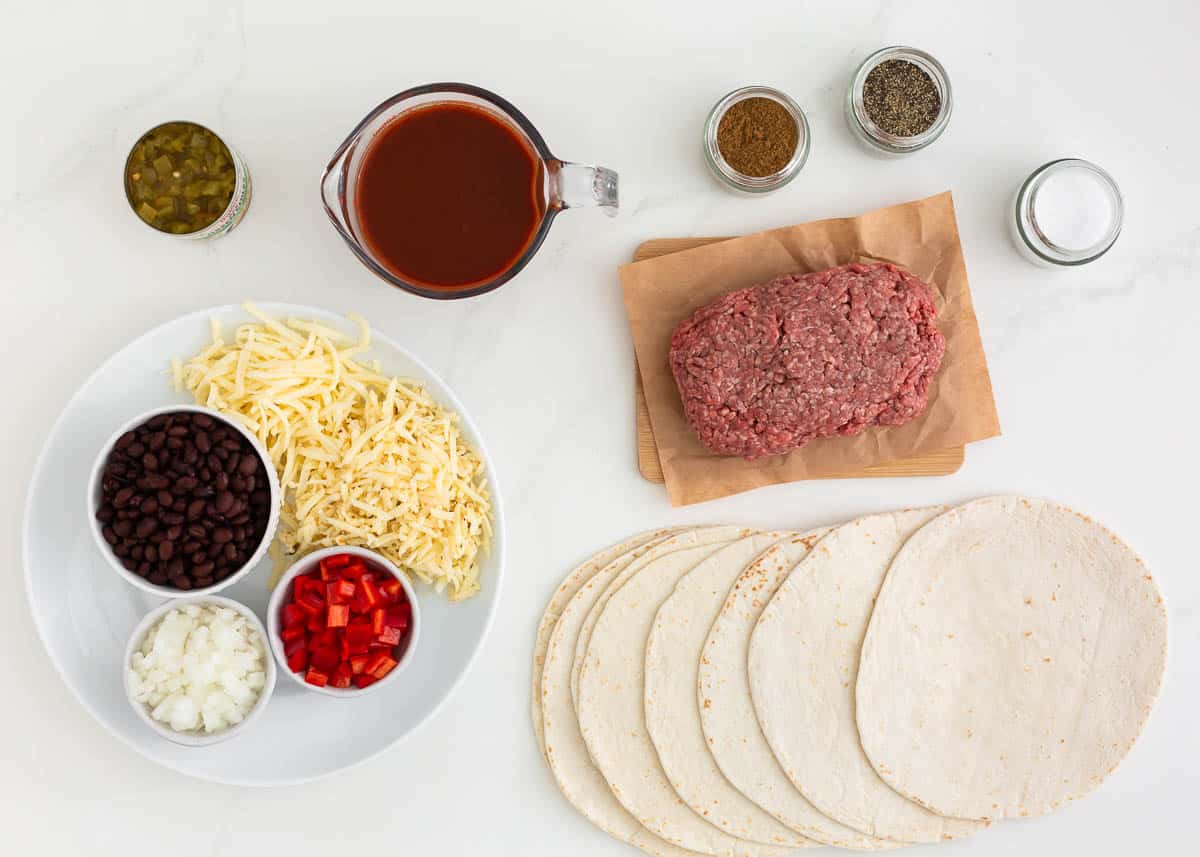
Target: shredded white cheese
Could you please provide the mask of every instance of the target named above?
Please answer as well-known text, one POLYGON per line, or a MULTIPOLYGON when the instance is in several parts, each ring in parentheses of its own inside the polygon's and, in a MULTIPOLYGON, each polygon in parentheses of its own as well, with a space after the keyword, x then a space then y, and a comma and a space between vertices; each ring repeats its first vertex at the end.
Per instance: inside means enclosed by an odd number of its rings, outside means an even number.
POLYGON ((367 366, 355 359, 370 347, 370 329, 364 320, 355 318, 361 332, 356 342, 319 323, 291 319, 277 322, 247 303, 244 308, 259 322, 240 325, 229 343, 216 321, 212 326, 212 344, 187 362, 171 366, 177 386, 193 394, 197 402, 237 418, 263 443, 276 467, 284 495, 279 528, 272 552, 275 562, 272 587, 291 560, 312 550, 335 545, 360 545, 379 552, 416 577, 448 592, 453 601, 479 592, 479 562, 491 539, 491 508, 482 460, 460 435, 458 415, 443 409, 418 382, 382 375, 378 365, 367 366))

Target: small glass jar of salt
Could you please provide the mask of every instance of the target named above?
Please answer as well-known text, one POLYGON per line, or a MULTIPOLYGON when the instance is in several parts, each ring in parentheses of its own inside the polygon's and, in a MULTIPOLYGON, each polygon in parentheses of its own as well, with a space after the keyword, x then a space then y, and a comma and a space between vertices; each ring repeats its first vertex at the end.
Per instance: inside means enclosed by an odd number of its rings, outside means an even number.
POLYGON ((1112 177, 1098 166, 1087 161, 1069 158, 1052 161, 1034 171, 1017 192, 1011 225, 1014 243, 1027 259, 1043 266, 1066 267, 1083 265, 1100 257, 1114 244, 1121 230, 1123 218, 1123 201, 1118 187, 1112 177))

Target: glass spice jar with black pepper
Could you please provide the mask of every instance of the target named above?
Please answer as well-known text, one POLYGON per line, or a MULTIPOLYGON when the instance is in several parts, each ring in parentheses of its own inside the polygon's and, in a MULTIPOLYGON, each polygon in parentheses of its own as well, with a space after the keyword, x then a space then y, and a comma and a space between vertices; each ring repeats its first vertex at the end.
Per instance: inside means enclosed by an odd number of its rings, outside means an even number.
POLYGON ((890 155, 907 154, 924 148, 940 137, 949 121, 953 105, 951 86, 945 70, 937 60, 927 53, 910 47, 894 46, 875 51, 858 67, 851 81, 846 100, 846 119, 857 137, 874 151, 890 155))
POLYGON ((804 113, 797 103, 780 90, 764 86, 747 86, 731 92, 717 102, 707 118, 704 131, 704 149, 707 161, 714 174, 731 189, 751 193, 763 193, 775 190, 790 182, 800 171, 807 159, 810 146, 809 126, 804 113))

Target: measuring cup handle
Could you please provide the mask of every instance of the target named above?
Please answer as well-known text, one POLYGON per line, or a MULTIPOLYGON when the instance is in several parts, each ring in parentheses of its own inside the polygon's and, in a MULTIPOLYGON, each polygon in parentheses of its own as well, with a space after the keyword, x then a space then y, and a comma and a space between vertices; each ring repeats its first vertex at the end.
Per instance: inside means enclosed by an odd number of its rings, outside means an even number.
POLYGON ((548 163, 551 182, 551 207, 561 209, 595 206, 601 206, 609 216, 615 216, 619 207, 617 172, 601 167, 555 160, 548 163))

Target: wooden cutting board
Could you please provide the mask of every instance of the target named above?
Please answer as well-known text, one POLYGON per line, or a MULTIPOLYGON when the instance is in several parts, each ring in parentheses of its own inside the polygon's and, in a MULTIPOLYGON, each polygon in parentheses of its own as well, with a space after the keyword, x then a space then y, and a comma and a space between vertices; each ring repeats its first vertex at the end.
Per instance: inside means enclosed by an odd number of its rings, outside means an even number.
MULTIPOLYGON (((827 476, 818 478, 874 478, 948 475, 957 471, 964 462, 964 447, 957 447, 928 454, 917 458, 901 460, 866 467, 861 471, 827 476)), ((640 371, 636 371, 636 433, 639 470, 645 479, 654 483, 661 483, 665 481, 658 454, 641 380, 640 371)), ((670 238, 648 240, 635 250, 634 261, 642 261, 727 239, 717 238, 670 238)))

